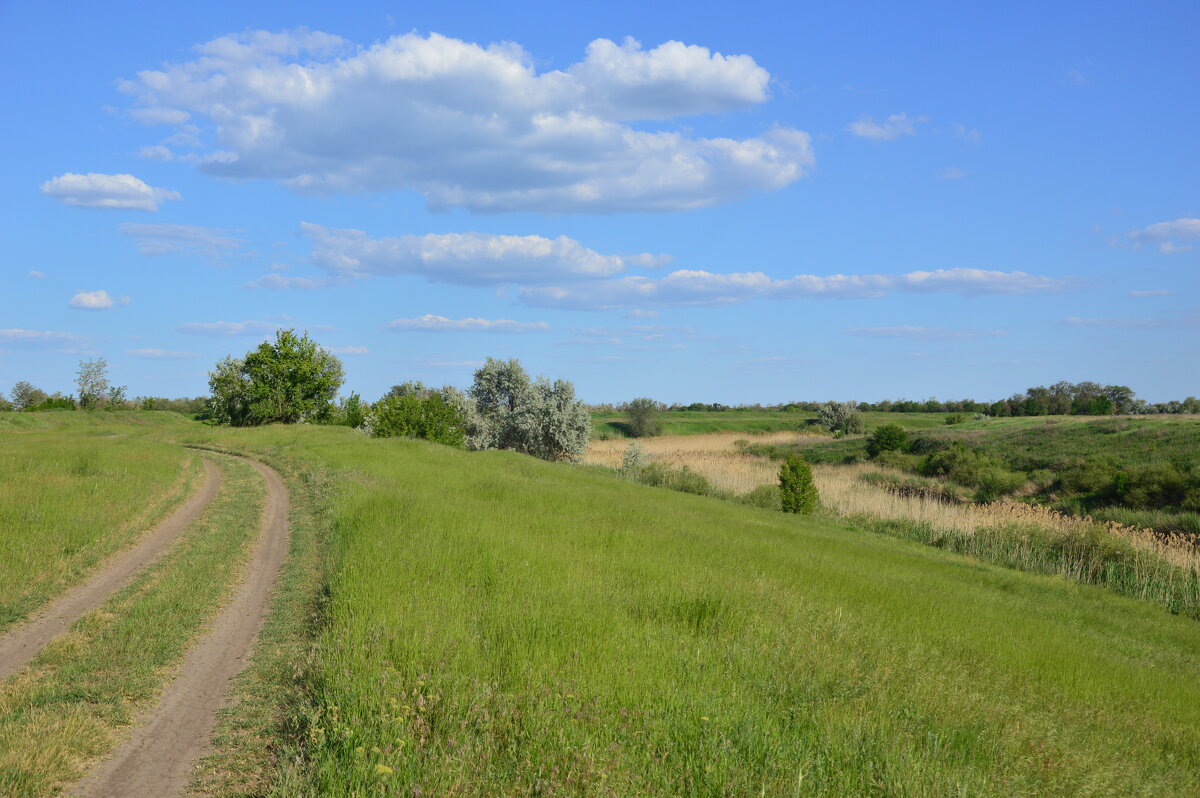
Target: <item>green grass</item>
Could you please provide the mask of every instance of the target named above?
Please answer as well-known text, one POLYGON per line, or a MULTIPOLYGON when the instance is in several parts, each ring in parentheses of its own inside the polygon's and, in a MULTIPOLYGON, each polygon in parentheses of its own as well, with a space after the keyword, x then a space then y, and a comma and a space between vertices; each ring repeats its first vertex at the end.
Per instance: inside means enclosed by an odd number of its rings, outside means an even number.
MULTIPOLYGON (((726 431, 754 433, 781 431, 800 428, 808 418, 816 418, 814 413, 769 411, 731 410, 718 412, 668 411, 659 414, 664 435, 687 435, 726 431)), ((593 413, 592 418, 594 438, 616 438, 627 437, 625 425, 626 417, 619 413, 593 413)))
POLYGON ((0 631, 81 579, 99 561, 131 542, 160 520, 195 488, 200 475, 200 462, 179 447, 127 434, 128 430, 165 428, 157 419, 130 419, 128 423, 113 423, 113 414, 61 413, 0 413, 0 631))
POLYGON ((220 494, 175 547, 159 562, 47 646, 29 666, 0 685, 0 794, 7 796, 42 796, 82 776, 84 765, 111 750, 119 740, 120 729, 154 699, 188 646, 238 577, 250 543, 257 534, 263 491, 261 478, 247 463, 229 458, 218 459, 225 476, 220 494))
MULTIPOLYGON (((326 600, 305 599, 317 644, 308 658, 276 676, 292 697, 301 689, 306 703, 281 707, 300 716, 279 719, 277 795, 832 795, 1194 795, 1200 787, 1200 625, 1150 604, 1056 578, 1021 573, 825 520, 792 517, 727 502, 639 486, 592 469, 547 464, 507 453, 466 453, 420 442, 367 439, 348 430, 302 427, 249 430, 198 430, 187 437, 259 454, 292 474, 305 471, 343 474, 327 505, 330 535, 326 600)), ((303 623, 278 626, 297 652, 303 623)))

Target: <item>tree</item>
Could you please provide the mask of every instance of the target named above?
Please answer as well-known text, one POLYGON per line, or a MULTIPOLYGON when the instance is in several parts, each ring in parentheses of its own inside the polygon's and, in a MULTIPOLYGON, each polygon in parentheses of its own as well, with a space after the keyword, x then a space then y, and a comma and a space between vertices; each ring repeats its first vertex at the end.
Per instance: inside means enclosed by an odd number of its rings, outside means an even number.
POLYGON ((877 428, 867 440, 867 449, 869 456, 874 457, 885 451, 903 451, 907 444, 907 432, 897 424, 887 424, 877 428))
POLYGON ((402 437, 421 438, 452 446, 461 447, 465 445, 464 417, 446 402, 440 394, 434 392, 422 398, 412 394, 400 395, 389 393, 372 407, 366 426, 372 437, 402 437))
POLYGON ((488 358, 485 364, 475 372, 473 384, 469 392, 479 417, 479 428, 473 436, 478 448, 510 449, 550 460, 579 460, 586 450, 591 428, 590 417, 584 404, 575 397, 574 387, 569 381, 540 378, 533 383, 517 359, 505 361, 488 358))
POLYGON ((17 410, 27 410, 47 400, 47 394, 26 381, 17 381, 11 391, 12 402, 17 410))
POLYGON ((353 428, 357 428, 361 427, 365 419, 365 410, 360 395, 356 392, 350 394, 343 404, 342 409, 342 414, 344 419, 345 425, 353 428))
POLYGON ((343 381, 344 372, 341 362, 305 334, 298 337, 291 329, 278 331, 274 342, 264 342, 241 359, 228 357, 217 364, 209 379, 211 398, 205 415, 218 423, 242 426, 272 423, 292 423, 322 420, 329 415, 337 392, 343 381))
POLYGON ((655 436, 661 434, 662 426, 659 414, 663 406, 654 400, 647 398, 637 398, 625 404, 624 411, 628 419, 628 430, 630 435, 635 438, 655 436))
POLYGON ((781 467, 779 477, 781 507, 784 512, 800 514, 810 514, 818 508, 819 498, 809 465, 802 459, 794 455, 789 455, 781 467))
MULTIPOLYGON (((78 390, 78 402, 80 409, 87 410, 94 409, 108 402, 114 388, 108 384, 108 366, 106 360, 102 357, 90 360, 80 361, 76 379, 78 390)), ((123 397, 124 388, 121 392, 123 397)))

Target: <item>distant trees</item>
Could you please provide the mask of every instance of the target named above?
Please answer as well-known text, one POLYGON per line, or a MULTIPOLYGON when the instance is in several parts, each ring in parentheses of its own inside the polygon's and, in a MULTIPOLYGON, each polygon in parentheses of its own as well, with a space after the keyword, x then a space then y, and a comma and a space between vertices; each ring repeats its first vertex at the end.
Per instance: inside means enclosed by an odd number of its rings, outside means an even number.
POLYGON ((818 422, 836 435, 857 434, 864 431, 864 423, 856 402, 839 402, 829 401, 820 406, 818 410, 818 422))
POLYGON ((662 425, 659 415, 663 408, 662 404, 652 399, 643 397, 634 399, 624 405, 623 410, 627 418, 627 428, 629 435, 636 438, 656 436, 662 433, 662 425))
POLYGON ((779 475, 779 481, 781 508, 785 513, 810 514, 816 510, 819 504, 819 497, 809 465, 801 458, 790 454, 782 464, 779 475))
POLYGON ((291 329, 278 331, 274 342, 265 342, 241 359, 227 357, 216 364, 209 381, 211 395, 206 414, 210 421, 235 426, 246 426, 270 423, 292 423, 324 420, 330 414, 335 396, 343 381, 344 373, 341 362, 305 334, 297 337, 291 329))
POLYGON ((11 390, 11 400, 16 410, 28 410, 48 399, 47 394, 26 381, 17 381, 11 390))
POLYGON ((109 384, 108 378, 108 363, 102 358, 80 361, 76 378, 78 393, 78 408, 84 410, 91 410, 106 406, 111 409, 122 408, 125 403, 126 387, 109 384))

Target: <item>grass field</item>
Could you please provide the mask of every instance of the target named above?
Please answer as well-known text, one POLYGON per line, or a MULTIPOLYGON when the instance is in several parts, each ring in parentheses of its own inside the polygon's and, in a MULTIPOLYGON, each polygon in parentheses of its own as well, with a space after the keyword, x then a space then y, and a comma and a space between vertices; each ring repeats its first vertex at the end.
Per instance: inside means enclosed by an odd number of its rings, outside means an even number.
MULTIPOLYGON (((81 777, 87 765, 114 748, 137 712, 151 703, 173 673, 173 667, 233 582, 256 530, 262 491, 260 478, 249 465, 228 457, 217 460, 224 474, 222 491, 183 538, 164 558, 46 647, 28 667, 0 686, 0 796, 45 796, 81 777)), ((139 451, 117 449, 113 452, 138 460, 139 451)), ((66 432, 63 443, 74 440, 73 432, 66 432)))
POLYGON ((179 425, 172 419, 131 419, 114 422, 109 413, 99 417, 78 413, 0 413, 0 586, 0 631, 80 579, 92 566, 152 526, 192 491, 200 472, 198 459, 184 449, 128 433, 179 425))
POLYGON ((829 521, 793 518, 725 502, 645 488, 584 468, 547 464, 507 453, 465 453, 419 442, 365 439, 346 429, 272 428, 248 431, 197 430, 189 438, 256 453, 273 463, 342 475, 329 506, 328 598, 320 603, 317 645, 302 676, 304 698, 279 757, 280 794, 803 795, 1191 795, 1200 787, 1200 625, 1150 605, 1058 579, 1026 575, 829 521))

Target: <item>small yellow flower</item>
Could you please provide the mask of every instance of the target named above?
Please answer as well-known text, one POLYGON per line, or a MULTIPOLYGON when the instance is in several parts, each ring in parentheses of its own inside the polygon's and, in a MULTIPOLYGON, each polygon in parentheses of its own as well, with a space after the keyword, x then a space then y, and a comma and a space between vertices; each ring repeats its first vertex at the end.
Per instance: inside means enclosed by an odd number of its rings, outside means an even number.
POLYGON ((376 764, 375 769, 376 775, 381 776, 385 776, 393 773, 393 769, 383 764, 376 764))

